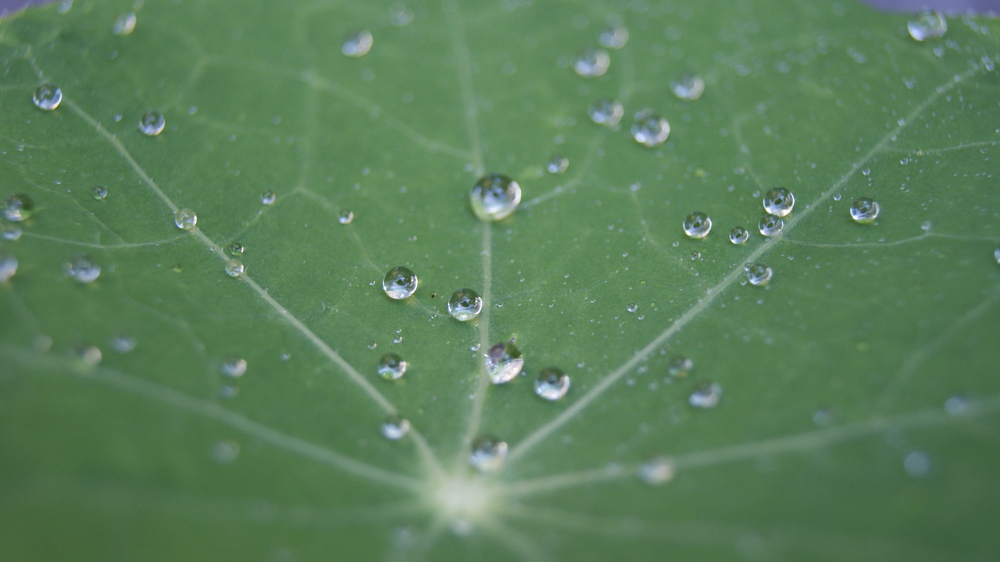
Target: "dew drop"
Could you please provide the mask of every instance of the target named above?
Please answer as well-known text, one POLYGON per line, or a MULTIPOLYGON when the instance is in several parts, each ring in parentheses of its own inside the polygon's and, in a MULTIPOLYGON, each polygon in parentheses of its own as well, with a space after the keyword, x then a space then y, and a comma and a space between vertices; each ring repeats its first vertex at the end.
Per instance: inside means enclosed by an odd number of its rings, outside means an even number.
POLYGON ((721 387, 716 383, 702 383, 693 391, 689 397, 689 404, 695 407, 708 409, 713 408, 717 405, 721 397, 722 391, 721 387))
POLYGON ((494 384, 501 384, 506 383, 512 380, 521 372, 524 362, 521 352, 511 343, 498 343, 490 348, 484 356, 484 364, 491 381, 494 384))
POLYGON ((943 36, 947 29, 947 24, 946 20, 942 14, 938 12, 925 12, 915 20, 910 21, 907 25, 907 29, 910 35, 914 40, 922 42, 943 36))
POLYGON ((521 200, 521 189, 517 182, 506 176, 494 173, 482 177, 472 188, 470 192, 470 205, 478 219, 487 222, 493 222, 501 220, 509 216, 515 211, 521 200))
POLYGON ((240 260, 236 259, 229 259, 225 266, 225 273, 231 277, 238 277, 242 275, 245 271, 245 266, 240 260))
POLYGON ((491 437, 481 436, 474 441, 472 445, 472 453, 469 458, 469 462, 473 467, 482 472, 494 472, 502 467, 507 454, 508 448, 507 443, 491 437))
POLYGON ((15 241, 19 239, 22 234, 22 230, 18 227, 13 225, 7 224, 0 224, 0 235, 4 240, 11 241, 15 241))
POLYGON ((407 362, 398 355, 393 353, 388 353, 379 360, 376 371, 383 378, 387 380, 396 380, 400 378, 404 375, 407 368, 407 362))
POLYGON ((15 275, 18 267, 18 263, 17 258, 11 255, 0 257, 0 283, 6 282, 15 275))
POLYGON ((341 224, 349 224, 353 221, 354 217, 354 213, 349 210, 345 209, 341 210, 338 216, 338 222, 341 224))
POLYGON ((712 222, 708 215, 702 212, 693 212, 686 216, 682 224, 683 229, 686 235, 695 239, 702 239, 706 237, 710 231, 712 226, 712 222))
POLYGON ((742 227, 737 226, 733 228, 730 232, 729 239, 732 244, 741 245, 747 242, 749 238, 749 231, 742 227))
POLYGON ((245 249, 243 245, 239 242, 233 242, 229 249, 230 254, 234 256, 238 256, 243 254, 245 249))
POLYGON ((366 344, 367 349, 368 349, 372 350, 377 348, 377 342, 373 341, 371 341, 366 344))
POLYGON ((630 312, 636 312, 638 308, 638 306, 636 303, 632 302, 627 305, 627 311, 630 312))
POLYGON ((569 164, 569 160, 565 157, 561 155, 553 155, 546 165, 546 170, 552 174, 560 174, 565 172, 568 168, 569 164))
POLYGON ((690 259, 693 261, 699 261, 703 258, 701 252, 697 251, 692 251, 690 255, 690 259))
POLYGON ((134 350, 137 345, 136 339, 129 335, 125 334, 121 334, 112 339, 111 346, 113 350, 120 354, 126 354, 134 350))
POLYGON ((220 367, 220 372, 224 375, 233 378, 238 378, 243 376, 246 372, 248 365, 246 360, 237 357, 233 357, 226 360, 220 367))
POLYGON ((101 267, 87 256, 79 256, 64 264, 64 270, 67 276, 80 283, 87 284, 96 280, 100 275, 101 271, 101 267))
POLYGON ((179 210, 175 213, 174 220, 176 227, 182 230, 191 231, 195 229, 198 220, 197 216, 193 210, 184 208, 179 210))
POLYGON ((672 359, 667 368, 667 375, 673 378, 686 378, 694 368, 693 360, 684 356, 677 356, 672 359))
POLYGON ((968 413, 969 407, 968 401, 962 396, 956 395, 948 398, 944 404, 944 408, 947 414, 954 417, 960 416, 968 413))
POLYGON ((387 418, 381 427, 381 432, 387 439, 395 441, 400 439, 406 435, 410 429, 410 423, 407 419, 392 415, 387 418))
POLYGON ((605 28, 598 36, 598 42, 604 47, 614 49, 620 49, 625 46, 629 38, 629 30, 623 25, 616 25, 605 28))
POLYGON ((95 366, 99 364, 103 358, 103 355, 101 351, 98 347, 91 345, 85 345, 76 349, 76 354, 83 363, 89 366, 95 366))
POLYGON ((582 53, 573 63, 573 68, 577 75, 587 78, 599 77, 605 74, 610 64, 610 57, 606 50, 600 49, 589 48, 582 53))
POLYGON ((773 274, 773 270, 765 264, 761 263, 753 263, 745 266, 744 268, 747 274, 747 279, 751 285, 758 286, 762 286, 766 285, 771 281, 773 274))
POLYGON ((47 111, 51 111, 56 109, 60 105, 63 96, 60 88, 50 83, 46 83, 38 87, 33 94, 33 101, 37 108, 47 111))
POLYGON ((474 319, 480 314, 483 304, 481 297, 474 291, 470 289, 459 289, 452 294, 447 305, 449 313, 452 317, 459 321, 464 322, 474 319))
POLYGON ((31 217, 35 208, 32 198, 25 194, 17 193, 12 195, 7 199, 3 208, 3 215, 6 220, 13 222, 19 222, 24 221, 31 217))
POLYGON ((670 132, 670 126, 666 119, 654 113, 649 109, 645 109, 635 114, 635 122, 631 128, 631 132, 634 139, 641 144, 647 147, 653 147, 662 144, 667 138, 670 132))
POLYGON ((408 298, 415 293, 418 283, 418 278, 411 270, 402 266, 392 268, 385 276, 382 285, 384 292, 391 298, 397 300, 408 298))
POLYGON ((351 57, 361 57, 367 54, 370 50, 373 44, 373 37, 369 30, 361 30, 349 36, 343 44, 341 50, 344 55, 351 57))
POLYGON ((758 229, 761 234, 766 237, 772 237, 781 233, 784 226, 784 222, 780 216, 768 213, 761 217, 758 223, 758 229))
POLYGON ((100 201, 106 198, 108 193, 106 187, 98 185, 92 189, 92 195, 94 199, 100 201))
POLYGON ((863 224, 869 224, 874 222, 879 215, 880 211, 880 205, 875 201, 866 197, 855 199, 850 209, 850 215, 854 221, 863 224))
POLYGON ((273 204, 276 200, 276 196, 274 192, 270 190, 266 190, 262 192, 261 199, 261 203, 268 206, 273 204))
POLYGON ((165 118, 161 113, 154 111, 148 111, 139 119, 138 126, 139 131, 148 136, 155 136, 160 134, 163 130, 165 126, 165 118))
POLYGON ((564 397, 570 388, 570 377, 558 368, 551 367, 542 370, 534 385, 535 394, 546 400, 555 401, 564 397))
POLYGON ((791 212, 795 202, 794 196, 788 189, 781 187, 776 187, 768 191, 765 195, 763 201, 764 208, 768 213, 781 217, 787 216, 791 212))
POLYGON ((917 450, 908 454, 904 459, 904 468, 909 475, 915 477, 922 477, 928 474, 931 468, 930 457, 923 451, 917 450))
POLYGON ((691 73, 686 73, 671 81, 670 88, 676 97, 683 100, 693 101, 698 99, 704 91, 705 87, 704 80, 700 77, 691 73))
POLYGON ((671 459, 664 457, 656 457, 640 465, 638 471, 639 478, 644 482, 651 485, 658 485, 666 483, 673 479, 675 474, 675 468, 671 459))
POLYGON ((609 128, 613 128, 617 126, 624 114, 624 108, 620 101, 608 98, 601 98, 588 108, 588 114, 594 123, 605 126, 609 128))
POLYGON ((136 15, 133 11, 119 15, 112 26, 112 33, 119 36, 126 36, 133 32, 136 24, 136 15))

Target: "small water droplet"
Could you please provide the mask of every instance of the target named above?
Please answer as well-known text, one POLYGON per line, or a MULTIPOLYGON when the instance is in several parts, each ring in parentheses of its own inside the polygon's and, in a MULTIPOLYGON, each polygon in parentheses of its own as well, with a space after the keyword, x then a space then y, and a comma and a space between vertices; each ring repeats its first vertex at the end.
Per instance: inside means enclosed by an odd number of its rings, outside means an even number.
POLYGON ((781 233, 784 226, 784 221, 779 216, 769 213, 762 216, 758 223, 758 229, 761 234, 766 237, 772 237, 781 233))
POLYGON ((487 222, 493 222, 501 220, 509 216, 515 211, 521 200, 521 189, 517 182, 506 176, 494 173, 482 177, 472 188, 470 192, 470 205, 478 219, 487 222))
POLYGON ((354 217, 354 213, 349 210, 345 209, 341 210, 338 216, 338 222, 341 224, 349 224, 353 221, 354 217))
POLYGON ((598 40, 601 45, 607 48, 616 49, 620 49, 625 46, 629 38, 629 30, 623 25, 615 25, 605 28, 598 36, 598 40))
POLYGON ((605 74, 610 64, 610 57, 606 50, 600 49, 588 48, 573 62, 573 68, 577 75, 587 78, 599 77, 605 74))
POLYGON ((689 404, 695 407, 708 409, 716 406, 721 398, 722 390, 720 386, 716 383, 710 383, 706 382, 698 385, 689 397, 689 404))
POLYGON ((197 216, 193 210, 184 208, 186 209, 181 209, 176 212, 174 218, 176 227, 182 230, 191 231, 195 229, 198 220, 197 216))
POLYGON ((274 192, 270 190, 266 190, 262 192, 261 199, 261 203, 265 205, 271 205, 276 201, 276 196, 274 192))
POLYGON ((869 167, 865 167, 867 168, 862 169, 862 173, 864 176, 868 176, 871 174, 871 170, 869 167))
POLYGON ((148 136, 155 136, 160 134, 163 130, 165 126, 165 118, 161 113, 154 111, 148 111, 143 114, 138 123, 138 127, 139 131, 148 136))
POLYGON ((75 350, 78 357, 85 365, 91 366, 95 366, 99 364, 103 358, 102 352, 98 347, 91 345, 85 345, 79 347, 75 350))
POLYGON ((22 234, 22 230, 18 227, 14 225, 6 224, 0 224, 0 235, 4 240, 11 241, 15 241, 19 239, 22 234))
POLYGON ((773 270, 765 264, 761 263, 753 263, 745 266, 744 268, 747 274, 747 279, 751 285, 758 286, 763 286, 768 284, 772 278, 773 274, 773 270))
POLYGON ((211 451, 211 456, 214 461, 220 464, 229 464, 237 460, 240 451, 240 447, 238 443, 234 441, 220 441, 213 444, 211 451))
POLYGON ((968 413, 969 407, 968 401, 962 396, 956 395, 948 398, 944 404, 944 408, 947 414, 953 416, 960 416, 968 413))
POLYGON ((569 159, 561 155, 553 155, 546 165, 546 170, 552 174, 559 174, 563 173, 568 169, 569 163, 569 159))
POLYGON ((776 187, 768 191, 764 196, 763 203, 764 209, 769 213, 781 217, 787 216, 791 212, 795 202, 794 196, 788 189, 781 187, 776 187))
POLYGON ((98 185, 92 189, 92 195, 94 199, 100 201, 106 198, 108 193, 106 187, 98 185))
POLYGON ((683 100, 693 101, 698 99, 704 91, 705 87, 704 80, 700 77, 691 73, 685 73, 671 81, 670 87, 675 96, 683 100))
POLYGON ((370 50, 373 44, 373 37, 370 31, 366 30, 362 30, 348 36, 342 46, 341 52, 345 55, 351 57, 361 57, 367 54, 370 50))
POLYGON ((469 458, 470 464, 478 470, 482 472, 494 472, 502 467, 507 454, 508 448, 507 443, 491 437, 481 436, 474 441, 472 445, 472 453, 469 458))
POLYGON ((377 345, 378 344, 374 341, 371 341, 367 344, 366 345, 367 349, 373 350, 371 349, 376 349, 377 345))
POLYGON ((498 343, 491 347, 488 352, 484 355, 484 364, 491 381, 494 384, 502 384, 514 379, 522 370, 524 362, 521 352, 511 343, 498 343))
POLYGON ((667 370, 667 375, 673 378, 686 378, 694 368, 693 360, 684 356, 677 356, 672 359, 669 364, 667 370))
POLYGON ((542 370, 534 385, 535 394, 546 400, 555 401, 564 397, 567 393, 570 387, 570 377, 558 368, 551 367, 542 370))
POLYGON ((19 222, 24 221, 31 217, 34 211, 35 206, 32 198, 25 194, 17 193, 10 196, 5 203, 3 210, 3 215, 6 220, 13 222, 19 222))
POLYGON ((449 314, 458 321, 465 322, 476 318, 481 312, 483 305, 481 297, 474 291, 470 289, 459 289, 452 294, 447 305, 449 314))
POLYGON ((839 201, 842 199, 842 195, 840 193, 836 193, 832 197, 834 201, 839 201))
POLYGON ((693 261, 699 261, 703 258, 701 252, 697 251, 692 251, 690 255, 690 259, 693 261))
POLYGON ((917 450, 908 454, 903 461, 904 468, 909 475, 918 478, 927 475, 931 468, 930 457, 923 451, 917 450))
POLYGON ((828 425, 832 420, 832 416, 829 410, 825 409, 818 409, 814 414, 812 418, 813 423, 820 427, 824 427, 828 425))
POLYGON ((414 12, 401 3, 396 3, 390 9, 390 16, 394 25, 398 27, 404 27, 412 22, 414 16, 414 12))
POLYGON ((112 339, 111 346, 113 350, 120 354, 125 354, 134 350, 137 345, 136 339, 127 334, 121 334, 112 339))
POLYGON ((405 374, 407 367, 407 362, 398 355, 393 353, 388 353, 379 360, 376 371, 383 378, 387 380, 396 380, 400 378, 405 374))
POLYGON ((101 271, 101 267, 87 256, 77 256, 63 266, 66 275, 81 283, 86 284, 95 281, 100 275, 101 271))
POLYGON ((693 212, 686 216, 682 224, 683 229, 686 235, 695 239, 702 239, 706 237, 710 231, 712 226, 712 222, 708 215, 702 212, 693 212))
POLYGON ((398 440, 405 436, 410 429, 410 423, 407 419, 394 415, 388 417, 381 427, 381 431, 384 437, 390 440, 398 440))
POLYGON ((220 372, 224 375, 233 378, 238 378, 243 376, 246 372, 248 365, 246 360, 236 357, 232 357, 223 362, 220 368, 220 372))
POLYGON ((667 138, 670 132, 670 126, 666 119, 654 113, 649 109, 644 109, 635 114, 635 122, 631 129, 631 133, 634 139, 641 144, 647 147, 653 147, 662 144, 667 138))
POLYGON ((47 111, 55 110, 61 103, 63 96, 60 88, 50 83, 46 83, 38 87, 33 94, 33 103, 40 109, 47 111))
POLYGON ((112 26, 112 33, 119 36, 126 36, 133 32, 136 24, 136 15, 133 11, 119 15, 112 26))
POLYGON ((588 115, 594 123, 605 126, 609 128, 614 128, 617 126, 624 114, 624 108, 620 101, 608 98, 601 98, 588 108, 588 115))
POLYGON ((1000 263, 1000 248, 999 248, 994 252, 994 256, 999 265, 1000 263))
POLYGON ((639 478, 649 485, 659 485, 668 482, 674 478, 675 472, 675 468, 671 459, 664 457, 656 457, 640 465, 638 473, 639 478))
POLYGON ((866 197, 855 199, 850 209, 850 215, 854 221, 863 224, 869 224, 874 222, 880 214, 880 205, 875 201, 866 197))
POLYGON ((940 37, 947 31, 947 24, 946 20, 942 14, 938 12, 924 12, 915 20, 910 21, 907 25, 907 29, 911 37, 915 40, 921 42, 940 37))
POLYGON ((638 306, 636 303, 632 302, 627 305, 627 311, 630 312, 636 312, 638 308, 638 306))
POLYGON ((15 275, 18 267, 18 262, 15 256, 7 255, 0 258, 0 283, 6 282, 15 275))
POLYGON ((730 232, 729 239, 732 244, 740 245, 746 243, 749 238, 749 231, 742 227, 737 226, 733 228, 730 232))
POLYGON ((244 254, 244 246, 239 242, 233 242, 229 248, 230 255, 237 256, 244 254))
POLYGON ((225 269, 226 274, 232 277, 238 277, 242 275, 245 271, 245 266, 240 260, 236 259, 231 259, 226 262, 225 269))
POLYGON ((402 266, 391 268, 384 277, 382 285, 384 291, 390 298, 398 300, 407 298, 414 294, 417 289, 418 283, 418 278, 411 270, 402 266))

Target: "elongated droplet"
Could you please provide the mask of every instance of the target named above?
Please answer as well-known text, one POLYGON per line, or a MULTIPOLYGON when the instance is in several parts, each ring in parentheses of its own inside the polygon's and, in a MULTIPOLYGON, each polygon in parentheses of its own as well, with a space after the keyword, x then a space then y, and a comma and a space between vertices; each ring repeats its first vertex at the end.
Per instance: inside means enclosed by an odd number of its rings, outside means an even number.
POLYGON ((248 365, 247 360, 237 357, 233 357, 228 359, 220 366, 220 370, 223 375, 233 378, 237 378, 241 377, 246 373, 248 365))
POLYGON ((60 105, 63 96, 60 88, 52 84, 47 83, 38 87, 33 94, 33 103, 40 109, 47 111, 55 110, 60 105))
POLYGON ((654 113, 649 109, 645 109, 635 114, 635 122, 632 127, 631 132, 634 139, 641 144, 647 147, 652 147, 660 145, 667 139, 670 132, 670 126, 666 119, 654 113))
POLYGON ((339 212, 338 219, 339 224, 349 224, 353 221, 354 217, 354 213, 349 210, 345 209, 339 212))
POLYGON ((383 378, 387 380, 396 380, 400 378, 405 374, 407 367, 407 362, 398 355, 393 353, 390 353, 385 355, 379 360, 376 371, 383 378))
POLYGON ((677 98, 684 100, 693 101, 698 99, 704 91, 705 87, 704 80, 699 76, 689 73, 685 73, 672 81, 670 85, 671 90, 677 98))
POLYGON ((513 343, 498 343, 490 348, 490 349, 484 356, 484 363, 492 384, 501 384, 506 383, 514 379, 521 371, 524 364, 524 360, 520 351, 515 347, 513 343))
POLYGON ((198 218, 194 211, 190 209, 180 209, 175 214, 174 218, 176 227, 182 230, 190 231, 195 230, 198 218))
POLYGON ((370 50, 373 44, 373 35, 367 30, 361 30, 349 36, 343 44, 341 50, 344 55, 351 57, 361 57, 367 54, 370 50))
POLYGON ((402 266, 390 269, 385 276, 382 283, 383 289, 387 296, 393 299, 398 300, 407 298, 414 294, 417 289, 418 283, 418 278, 411 270, 402 266))
POLYGON ((673 378, 686 378, 693 369, 694 365, 693 360, 684 356, 678 356, 673 358, 668 366, 667 375, 673 378))
POLYGON ((599 34, 598 39, 599 43, 606 48, 617 49, 623 48, 626 44, 629 38, 629 30, 623 25, 608 26, 599 34))
POLYGON ((407 419, 396 416, 389 416, 383 424, 382 423, 381 430, 383 436, 390 440, 398 440, 405 436, 410 429, 410 423, 407 419))
POLYGON ((245 271, 245 266, 240 260, 236 259, 231 259, 226 262, 225 269, 226 274, 232 277, 238 277, 242 275, 245 271))
POLYGON ((160 134, 163 130, 165 126, 165 118, 161 113, 154 111, 147 111, 140 119, 138 125, 139 131, 148 136, 155 136, 160 134))
POLYGON ((567 393, 570 387, 570 377, 561 370, 555 367, 551 367, 542 370, 538 378, 535 382, 534 388, 536 395, 546 400, 555 401, 564 397, 567 393))
POLYGON ((3 208, 3 215, 6 220, 13 222, 19 222, 24 221, 31 217, 34 211, 35 206, 32 198, 25 194, 17 193, 12 195, 7 199, 3 208))
POLYGON ((563 173, 568 169, 569 161, 566 157, 559 155, 553 155, 546 165, 546 170, 552 174, 559 174, 563 173))
POLYGON ((608 98, 601 98, 588 108, 588 115, 594 123, 613 129, 617 126, 624 114, 624 108, 620 101, 608 98))
POLYGON ((610 63, 610 57, 606 50, 590 48, 583 52, 573 63, 573 68, 577 75, 587 78, 599 77, 605 74, 609 67, 610 63))
POLYGON ((131 34, 136 25, 136 14, 133 12, 128 12, 120 15, 115 21, 112 26, 112 33, 119 36, 125 36, 131 34))
POLYGON ((773 270, 765 264, 759 263, 753 263, 745 266, 744 268, 747 274, 747 279, 751 285, 758 286, 763 286, 768 284, 771 280, 773 276, 773 270))
POLYGON ((876 220, 880 212, 880 205, 875 201, 866 197, 855 199, 850 209, 850 214, 853 220, 862 224, 871 224, 876 220))
POLYGON ((476 318, 481 312, 483 305, 481 297, 474 291, 470 289, 459 289, 453 293, 448 303, 448 310, 450 315, 458 321, 465 322, 476 318))
POLYGON ((261 196, 261 203, 265 205, 271 205, 276 201, 276 196, 274 192, 270 190, 265 190, 261 196))
POLYGON ((689 404, 695 407, 707 409, 715 407, 721 398, 722 392, 720 385, 713 383, 702 383, 693 391, 689 397, 689 404))
POLYGON ((478 470, 482 472, 494 472, 502 467, 506 457, 508 449, 507 443, 491 437, 487 437, 483 436, 476 439, 472 445, 472 453, 469 458, 470 464, 478 470))
POLYGON ((749 232, 745 228, 741 227, 734 227, 730 232, 729 239, 732 244, 741 245, 747 242, 749 238, 749 232))
POLYGON ((795 200, 794 196, 788 189, 781 187, 777 187, 768 191, 765 195, 763 201, 764 209, 769 213, 780 217, 784 217, 791 213, 795 200))
POLYGON ((666 483, 673 479, 675 474, 675 468, 672 460, 665 457, 656 457, 640 465, 638 472, 639 478, 649 485, 658 485, 666 483))
POLYGON ((916 20, 910 21, 907 26, 907 30, 913 39, 921 42, 940 37, 947 31, 947 24, 946 20, 942 14, 938 12, 925 12, 919 16, 916 20))
POLYGON ((712 222, 709 216, 702 212, 693 212, 686 216, 682 224, 683 229, 686 235, 695 239, 702 239, 706 237, 710 231, 712 226, 712 222))
POLYGON ((87 256, 78 256, 65 264, 64 267, 65 274, 81 284, 87 284, 96 280, 100 275, 101 271, 101 267, 87 256))
POLYGON ((482 177, 472 188, 470 192, 470 204, 475 214, 479 220, 490 222, 499 221, 513 214, 521 200, 521 188, 517 182, 506 176, 494 173, 482 177))
POLYGON ((0 283, 6 282, 15 275, 18 267, 18 263, 17 258, 11 255, 0 257, 0 283))
POLYGON ((779 216, 769 213, 762 216, 758 223, 758 229, 761 234, 766 237, 772 237, 781 233, 784 226, 784 222, 779 216))

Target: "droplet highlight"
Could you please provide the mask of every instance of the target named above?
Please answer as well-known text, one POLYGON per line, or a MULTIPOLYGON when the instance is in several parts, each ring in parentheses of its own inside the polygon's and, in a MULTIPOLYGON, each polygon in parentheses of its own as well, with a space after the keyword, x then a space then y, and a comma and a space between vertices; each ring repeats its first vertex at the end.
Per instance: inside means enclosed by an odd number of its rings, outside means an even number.
POLYGON ((362 30, 350 35, 343 43, 341 50, 344 55, 350 57, 361 57, 368 54, 373 44, 373 37, 370 31, 366 30, 362 30))
POLYGON ((50 83, 46 83, 38 87, 33 94, 33 102, 36 107, 45 111, 52 111, 59 107, 63 97, 63 95, 60 88, 50 83))
POLYGON ((484 364, 488 375, 493 384, 504 384, 514 379, 523 370, 524 360, 520 351, 511 343, 498 343, 491 347, 484 356, 484 364))
POLYGON ((766 237, 772 237, 778 235, 783 231, 784 223, 783 219, 776 215, 768 213, 763 216, 758 223, 758 229, 761 234, 766 237))
POLYGON ((407 362, 398 355, 393 353, 388 353, 379 360, 376 370, 378 375, 387 380, 397 380, 404 375, 408 367, 407 362))
POLYGON ((600 49, 589 48, 580 55, 573 63, 573 68, 577 75, 581 77, 588 78, 600 77, 606 73, 610 64, 610 57, 606 50, 600 49))
POLYGON ((612 129, 616 127, 624 115, 624 108, 620 101, 609 98, 602 98, 593 103, 588 109, 588 114, 591 120, 595 123, 612 129))
POLYGON ((791 213, 795 202, 794 196, 788 189, 781 187, 776 187, 768 191, 765 195, 763 201, 763 206, 767 213, 782 217, 786 216, 791 213))
POLYGON ((739 245, 745 244, 749 238, 749 231, 742 227, 734 227, 729 234, 729 239, 732 244, 739 245))
POLYGON ((695 239, 704 239, 709 233, 712 226, 712 222, 709 216, 702 212, 693 212, 686 216, 682 224, 683 231, 689 237, 695 239))
POLYGON ((451 295, 447 305, 450 316, 458 321, 465 322, 476 318, 481 312, 483 305, 481 297, 473 290, 463 288, 456 291, 451 295))
POLYGON ((174 220, 176 227, 182 230, 189 231, 193 231, 196 227, 198 218, 196 214, 193 210, 184 208, 179 210, 175 213, 174 220))
POLYGON ((418 278, 411 270, 400 265, 389 270, 383 280, 382 286, 386 295, 393 299, 398 300, 404 299, 413 295, 417 289, 418 283, 418 278))
POLYGON ((850 208, 850 213, 851 217, 855 222, 863 224, 871 224, 876 220, 880 212, 880 207, 878 203, 870 198, 866 197, 855 199, 850 208))
POLYGON ((751 285, 758 286, 763 286, 768 284, 771 280, 773 276, 773 270, 765 264, 761 263, 753 263, 745 266, 744 268, 747 275, 747 280, 751 285))
POLYGON ((570 387, 570 377, 561 370, 555 367, 551 367, 542 370, 535 382, 534 389, 536 395, 546 400, 553 401, 559 400, 566 395, 570 387))
POLYGON ((470 464, 478 470, 485 473, 490 472, 494 472, 502 467, 508 451, 508 446, 506 442, 490 437, 483 436, 476 439, 472 445, 472 453, 469 458, 470 464))
POLYGON ((138 128, 140 132, 148 136, 155 136, 160 134, 163 130, 165 126, 165 118, 161 113, 154 111, 148 111, 143 114, 138 123, 138 128))
POLYGON ((495 222, 503 219, 514 213, 521 200, 521 189, 518 183, 510 178, 501 174, 492 173, 482 177, 472 188, 470 192, 470 204, 474 213, 478 219, 487 222, 495 222))
POLYGON ((666 119, 654 113, 649 109, 645 109, 635 114, 635 122, 631 129, 632 136, 639 143, 647 147, 654 147, 660 145, 668 138, 670 131, 670 126, 666 119))

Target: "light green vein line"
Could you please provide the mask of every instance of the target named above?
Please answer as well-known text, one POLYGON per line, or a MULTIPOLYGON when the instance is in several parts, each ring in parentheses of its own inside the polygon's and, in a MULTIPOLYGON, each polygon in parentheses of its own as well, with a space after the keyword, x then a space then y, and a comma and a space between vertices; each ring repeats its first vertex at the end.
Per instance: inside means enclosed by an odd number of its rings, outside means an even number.
POLYGON ((529 562, 546 562, 549 558, 536 543, 526 536, 513 530, 496 519, 486 518, 478 521, 483 529, 511 551, 529 562))
MULTIPOLYGON (((589 391, 554 418, 533 432, 511 449, 506 464, 510 464, 557 430, 591 404, 627 373, 661 347, 664 343, 707 309, 720 294, 739 280, 744 275, 742 264, 735 268, 713 287, 686 312, 643 348, 637 351, 619 367, 608 374, 589 391)), ((975 69, 956 76, 950 81, 935 89, 934 93, 912 111, 903 122, 891 130, 837 181, 804 209, 786 222, 784 232, 789 232, 802 220, 841 189, 857 172, 899 134, 905 127, 916 119, 924 110, 956 85, 975 73, 975 69)), ((753 262, 781 242, 782 234, 769 239, 752 251, 742 262, 753 262)))
POLYGON ((480 176, 485 173, 484 162, 478 120, 478 109, 476 108, 471 69, 471 57, 466 40, 463 21, 455 0, 445 0, 443 8, 447 15, 449 31, 451 32, 452 44, 458 67, 458 76, 463 104, 465 121, 473 159, 476 175, 480 176))
POLYGON ((461 473, 468 469, 465 460, 468 449, 480 428, 485 401, 490 385, 490 379, 486 369, 483 355, 490 347, 489 326, 491 305, 491 267, 492 263, 491 254, 491 224, 484 221, 481 225, 483 232, 481 253, 483 275, 482 312, 478 320, 479 336, 479 354, 477 355, 478 379, 468 423, 459 452, 458 466, 461 473))

